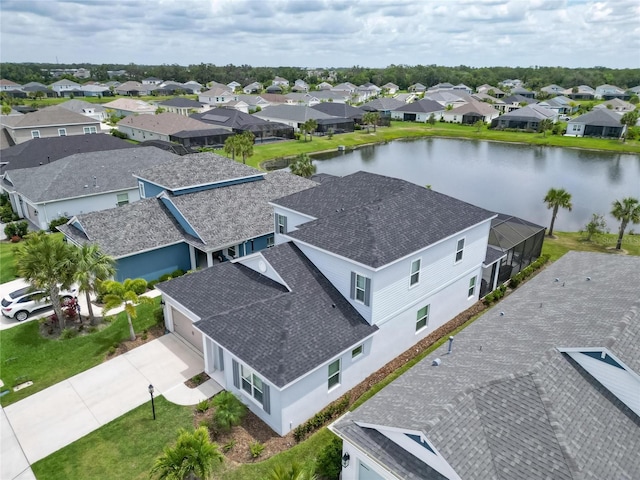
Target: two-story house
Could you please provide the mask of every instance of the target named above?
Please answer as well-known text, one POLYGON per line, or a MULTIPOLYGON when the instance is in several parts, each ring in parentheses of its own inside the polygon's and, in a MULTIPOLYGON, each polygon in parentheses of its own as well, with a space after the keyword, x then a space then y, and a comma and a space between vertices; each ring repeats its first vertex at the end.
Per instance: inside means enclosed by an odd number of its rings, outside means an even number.
POLYGON ((224 88, 216 87, 206 91, 202 93, 198 96, 198 101, 205 104, 217 106, 231 102, 235 102, 238 101, 238 95, 228 89, 225 85, 224 88))
POLYGON ((201 342, 206 372, 226 389, 238 395, 248 407, 276 432, 283 435, 344 394, 365 378, 477 301, 483 266, 486 258, 489 233, 494 213, 403 180, 360 171, 272 201, 276 246, 157 286, 164 293, 166 328, 201 342))

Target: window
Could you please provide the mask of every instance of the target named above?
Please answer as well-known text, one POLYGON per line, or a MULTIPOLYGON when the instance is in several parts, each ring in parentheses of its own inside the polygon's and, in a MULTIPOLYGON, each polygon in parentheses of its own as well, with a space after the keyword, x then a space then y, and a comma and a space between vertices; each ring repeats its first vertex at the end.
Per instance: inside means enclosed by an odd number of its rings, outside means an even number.
POLYGON ((470 297, 474 296, 476 284, 476 278, 475 276, 470 279, 469 283, 468 296, 470 297))
POLYGON ((58 135, 61 136, 65 136, 67 135, 66 128, 59 128, 58 131, 58 135))
POLYGON ((250 395, 261 404, 263 403, 263 393, 264 387, 261 378, 257 376, 254 372, 247 367, 243 365, 241 367, 241 375, 242 389, 250 395))
POLYGON ((92 127, 83 127, 83 130, 84 134, 93 134, 97 133, 97 128, 94 126, 90 126, 92 127))
POLYGON ((117 194, 117 206, 121 206, 129 203, 128 193, 124 192, 126 193, 123 193, 117 194))
POLYGON ((366 278, 358 274, 356 276, 356 280, 355 291, 356 289, 355 297, 357 300, 364 303, 366 292, 366 278))
POLYGON ((351 355, 352 353, 352 358, 354 358, 358 357, 363 354, 363 345, 359 345, 359 346, 352 350, 351 355))
POLYGON ((461 261, 463 257, 463 253, 465 241, 464 237, 463 239, 458 240, 457 244, 455 260, 456 263, 461 261))
POLYGON ((236 247, 234 246, 227 248, 227 253, 230 258, 236 258, 236 247))
POLYGON ((410 286, 412 286, 419 283, 420 271, 421 263, 421 259, 417 259, 412 262, 411 265, 410 282, 410 286))
POLYGON ((340 359, 338 359, 331 363, 328 368, 328 389, 330 390, 336 386, 340 384, 340 359))
POLYGON ((285 234, 287 233, 287 217, 276 213, 275 216, 275 229, 276 233, 285 234))
POLYGON ((575 124, 573 125, 572 126, 572 131, 579 131, 580 129, 580 125, 575 124))
POLYGON ((355 272, 351 272, 351 287, 350 298, 365 304, 365 306, 370 306, 371 279, 355 272))
POLYGON ((39 130, 35 130, 31 131, 32 138, 40 138, 40 134, 39 130))
POLYGON ((145 192, 144 183, 140 182, 139 183, 139 193, 141 198, 145 198, 145 192))
POLYGON ((417 314, 416 323, 416 331, 419 331, 427 326, 428 326, 428 322, 430 306, 431 305, 427 305, 418 310, 417 314))
POLYGON ((267 248, 270 248, 274 246, 274 236, 271 236, 267 237, 267 248))

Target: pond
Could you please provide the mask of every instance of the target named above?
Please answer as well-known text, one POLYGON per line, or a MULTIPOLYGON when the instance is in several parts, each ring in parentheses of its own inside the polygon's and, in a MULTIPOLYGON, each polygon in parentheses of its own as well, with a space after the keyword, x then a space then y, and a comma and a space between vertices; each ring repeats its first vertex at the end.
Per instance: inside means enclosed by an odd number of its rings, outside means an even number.
MULTIPOLYGON (((609 213, 614 200, 629 196, 640 198, 640 155, 471 140, 429 138, 413 140, 402 140, 374 146, 367 146, 354 150, 313 156, 317 172, 342 176, 361 170, 404 179, 420 185, 430 185, 432 189, 493 211, 514 215, 547 227, 552 217, 543 200, 549 188, 564 188, 572 195, 573 211, 560 210, 554 228, 561 231, 577 231, 583 228, 594 212, 604 215, 611 232, 616 232, 619 224, 609 213)), ((640 225, 631 225, 638 233, 640 225)))

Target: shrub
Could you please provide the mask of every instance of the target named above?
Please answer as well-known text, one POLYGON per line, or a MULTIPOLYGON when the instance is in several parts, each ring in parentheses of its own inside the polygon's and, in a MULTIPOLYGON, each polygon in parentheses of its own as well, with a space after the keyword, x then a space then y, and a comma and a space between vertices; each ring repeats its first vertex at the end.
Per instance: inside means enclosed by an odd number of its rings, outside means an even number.
POLYGON ((200 385, 202 382, 203 378, 202 374, 195 374, 191 379, 196 385, 200 385))
POLYGON ((177 269, 171 273, 171 278, 176 278, 184 275, 186 273, 181 269, 177 269))
POLYGON ((23 238, 27 235, 28 231, 28 227, 29 225, 27 221, 23 220, 24 221, 17 222, 17 235, 22 238, 23 238))
POLYGON ((119 129, 113 128, 115 129, 111 129, 111 135, 122 139, 127 139, 129 138, 127 134, 118 130, 119 129))
POLYGON ((78 333, 75 329, 71 328, 66 328, 60 332, 60 337, 58 337, 62 340, 68 339, 76 337, 78 333))
POLYGON ((53 220, 49 223, 49 231, 54 233, 58 231, 57 230, 56 227, 62 225, 66 224, 69 220, 69 218, 67 217, 62 216, 58 218, 53 220))
POLYGON ((342 440, 336 436, 330 444, 326 445, 322 451, 321 450, 316 460, 316 472, 323 478, 330 480, 337 480, 342 470, 341 460, 342 454, 342 440))
POLYGON ((18 216, 14 213, 10 204, 8 204, 0 207, 0 222, 5 223, 11 222, 12 221, 17 220, 18 216))
POLYGON ((232 427, 240 424, 246 413, 246 407, 232 392, 224 391, 213 397, 212 404, 215 406, 216 410, 213 417, 214 425, 222 431, 229 431, 232 427))
POLYGON ((154 289, 156 284, 160 282, 157 280, 153 280, 149 282, 148 282, 147 286, 149 290, 150 290, 154 289))
POLYGON ((7 239, 11 239, 12 237, 17 236, 17 227, 15 223, 9 223, 5 225, 4 232, 7 239))
POLYGON ((158 282, 163 282, 171 279, 172 278, 171 274, 167 273, 168 274, 163 274, 163 275, 159 277, 158 282))
POLYGON ((249 449, 252 457, 256 458, 260 456, 264 450, 265 446, 261 442, 255 441, 257 442, 254 442, 249 445, 249 449))
POLYGON ((146 292, 147 290, 147 282, 145 279, 141 278, 137 278, 132 280, 131 285, 131 289, 137 294, 135 295, 140 295, 146 292))
POLYGON ((200 413, 204 413, 205 412, 210 408, 210 404, 208 399, 206 399, 199 402, 196 407, 196 411, 200 413))
POLYGON ((222 447, 223 452, 228 452, 233 449, 233 448, 236 444, 236 440, 235 439, 231 439, 231 440, 224 444, 222 447))
POLYGON ((359 124, 354 124, 354 130, 358 130, 358 131, 362 129, 362 126, 359 124))
POLYGON ((161 325, 159 324, 164 324, 164 309, 161 307, 157 307, 159 308, 154 309, 153 314, 156 324, 161 325))
POLYGON ((517 288, 519 286, 520 282, 519 274, 518 274, 512 278, 511 279, 509 283, 509 286, 513 289, 517 288))

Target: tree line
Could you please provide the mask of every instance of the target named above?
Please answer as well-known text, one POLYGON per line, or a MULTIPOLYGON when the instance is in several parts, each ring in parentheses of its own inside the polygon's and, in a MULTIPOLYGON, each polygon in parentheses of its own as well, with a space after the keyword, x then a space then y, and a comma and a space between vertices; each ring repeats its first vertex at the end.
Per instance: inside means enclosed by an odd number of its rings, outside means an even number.
POLYGON ((625 89, 640 85, 640 69, 613 69, 599 66, 584 68, 549 67, 545 66, 515 67, 502 66, 486 67, 423 65, 392 65, 382 68, 371 68, 359 66, 344 68, 321 68, 310 71, 299 67, 259 67, 229 64, 222 66, 209 63, 194 64, 186 66, 175 64, 152 65, 124 64, 58 64, 36 63, 2 63, 1 77, 22 84, 34 81, 47 84, 55 81, 48 70, 56 68, 85 68, 91 71, 91 80, 98 81, 119 80, 141 80, 147 76, 184 83, 191 80, 204 84, 213 80, 225 84, 235 81, 245 85, 256 81, 268 85, 276 75, 285 78, 292 82, 300 78, 313 86, 325 80, 334 83, 348 82, 359 85, 369 82, 381 86, 391 81, 404 90, 414 83, 421 83, 428 87, 440 83, 464 84, 472 88, 485 84, 496 85, 504 79, 521 79, 530 89, 538 89, 549 84, 556 84, 567 88, 583 84, 595 87, 602 84, 613 84, 625 89), (107 71, 126 70, 127 76, 110 78, 107 71))

